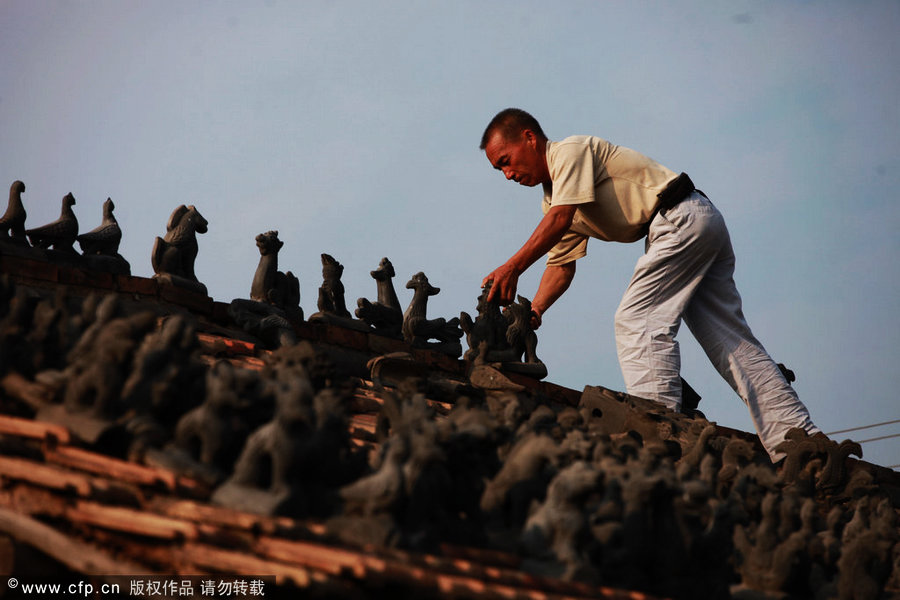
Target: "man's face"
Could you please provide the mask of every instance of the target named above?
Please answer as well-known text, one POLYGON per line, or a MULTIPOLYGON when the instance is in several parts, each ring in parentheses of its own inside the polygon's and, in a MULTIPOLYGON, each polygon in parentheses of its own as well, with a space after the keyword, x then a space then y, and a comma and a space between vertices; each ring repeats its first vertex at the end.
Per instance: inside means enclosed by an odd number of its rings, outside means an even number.
POLYGON ((508 180, 512 180, 522 185, 531 187, 546 182, 550 182, 550 178, 545 155, 545 145, 531 130, 524 130, 517 139, 506 139, 500 131, 495 131, 485 146, 485 152, 488 159, 494 168, 503 172, 508 180))

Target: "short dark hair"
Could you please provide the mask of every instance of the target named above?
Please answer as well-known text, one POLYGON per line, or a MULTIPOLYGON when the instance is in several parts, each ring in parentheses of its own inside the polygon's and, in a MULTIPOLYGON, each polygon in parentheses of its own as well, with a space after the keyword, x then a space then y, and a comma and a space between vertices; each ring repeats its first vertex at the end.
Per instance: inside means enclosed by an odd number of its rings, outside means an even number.
POLYGON ((523 131, 527 129, 531 130, 541 139, 548 139, 537 120, 530 114, 522 109, 514 108, 508 108, 501 111, 495 115, 486 128, 481 139, 480 149, 484 151, 491 136, 497 131, 501 133, 505 139, 509 140, 518 135, 523 131))

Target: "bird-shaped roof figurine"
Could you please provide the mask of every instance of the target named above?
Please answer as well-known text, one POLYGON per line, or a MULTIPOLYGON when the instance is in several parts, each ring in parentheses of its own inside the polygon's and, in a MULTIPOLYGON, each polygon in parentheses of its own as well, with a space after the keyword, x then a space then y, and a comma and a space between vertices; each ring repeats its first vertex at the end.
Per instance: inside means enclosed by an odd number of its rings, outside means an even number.
POLYGON ((25 184, 21 181, 17 180, 12 184, 10 189, 8 206, 5 213, 0 219, 0 231, 4 236, 16 241, 27 244, 24 226, 26 218, 26 212, 22 202, 21 195, 25 190, 25 184))
POLYGON ((73 246, 78 234, 78 223, 72 207, 76 202, 73 195, 70 193, 63 197, 60 217, 55 221, 37 228, 26 230, 26 234, 34 247, 47 248, 53 246, 54 250, 75 253, 73 246))
POLYGON ((109 197, 103 204, 103 218, 101 224, 89 232, 77 236, 77 240, 81 247, 83 254, 117 256, 122 234, 121 230, 113 213, 115 205, 109 197))

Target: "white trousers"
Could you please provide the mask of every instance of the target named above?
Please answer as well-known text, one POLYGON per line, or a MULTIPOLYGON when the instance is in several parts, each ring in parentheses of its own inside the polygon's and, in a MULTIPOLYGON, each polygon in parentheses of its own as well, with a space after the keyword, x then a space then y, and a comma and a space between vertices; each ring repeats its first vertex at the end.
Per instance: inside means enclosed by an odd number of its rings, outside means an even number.
POLYGON ((807 410, 776 364, 753 335, 742 313, 741 300, 733 279, 735 259, 730 239, 723 217, 705 196, 695 193, 668 211, 658 213, 651 222, 645 244, 645 253, 638 261, 631 281, 616 312, 615 327, 618 356, 628 394, 657 401, 675 410, 681 408, 680 354, 676 337, 682 317, 714 366, 746 404, 760 439, 773 461, 780 460, 784 455, 774 451, 789 429, 798 426, 811 434, 820 430, 813 424, 807 410))

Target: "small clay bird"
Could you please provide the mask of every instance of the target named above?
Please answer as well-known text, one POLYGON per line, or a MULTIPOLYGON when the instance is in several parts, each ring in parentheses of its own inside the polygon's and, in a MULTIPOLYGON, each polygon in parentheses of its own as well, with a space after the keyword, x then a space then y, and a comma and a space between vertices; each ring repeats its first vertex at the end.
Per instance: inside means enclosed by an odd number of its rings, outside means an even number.
POLYGON ((99 255, 116 256, 122 235, 121 230, 113 213, 115 206, 110 197, 103 204, 103 219, 101 224, 89 232, 77 236, 77 240, 82 249, 82 253, 86 255, 99 255))
POLYGON ((21 181, 17 180, 11 185, 7 210, 0 219, 0 231, 6 237, 10 237, 16 241, 26 242, 24 225, 26 218, 26 213, 21 199, 21 195, 25 190, 25 184, 21 181))
POLYGON ((52 245, 55 250, 75 253, 73 246, 78 234, 78 223, 72 207, 76 202, 74 197, 70 192, 62 200, 61 216, 55 221, 34 229, 26 230, 26 234, 33 247, 48 248, 52 245))

